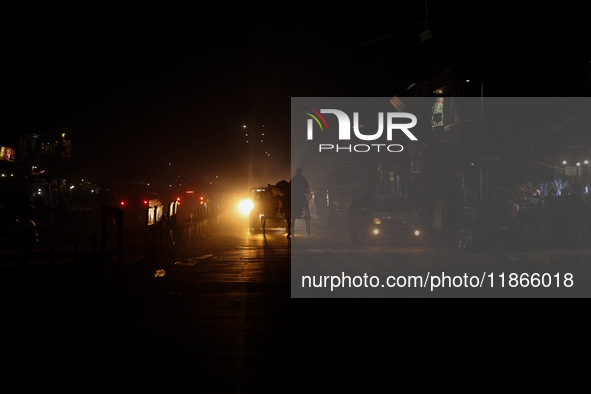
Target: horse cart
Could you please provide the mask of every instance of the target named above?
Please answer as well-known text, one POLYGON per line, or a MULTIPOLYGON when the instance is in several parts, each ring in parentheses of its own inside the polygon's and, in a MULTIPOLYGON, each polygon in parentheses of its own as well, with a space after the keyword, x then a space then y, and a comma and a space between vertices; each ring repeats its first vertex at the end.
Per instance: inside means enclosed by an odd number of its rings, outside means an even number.
POLYGON ((253 208, 250 212, 249 224, 252 233, 261 232, 265 235, 266 228, 278 228, 285 227, 288 239, 292 237, 296 219, 303 220, 307 235, 310 235, 311 229, 310 227, 311 219, 308 202, 307 198, 297 200, 295 208, 296 212, 292 216, 291 207, 291 196, 290 183, 284 180, 274 185, 268 185, 265 187, 258 187, 250 189, 251 199, 253 203, 253 208))
POLYGON ((262 232, 264 236, 267 228, 285 228, 289 238, 291 231, 291 222, 289 210, 290 201, 289 190, 289 183, 282 181, 275 185, 268 185, 264 187, 255 187, 250 190, 251 199, 253 203, 253 207, 250 213, 249 222, 251 233, 262 232))

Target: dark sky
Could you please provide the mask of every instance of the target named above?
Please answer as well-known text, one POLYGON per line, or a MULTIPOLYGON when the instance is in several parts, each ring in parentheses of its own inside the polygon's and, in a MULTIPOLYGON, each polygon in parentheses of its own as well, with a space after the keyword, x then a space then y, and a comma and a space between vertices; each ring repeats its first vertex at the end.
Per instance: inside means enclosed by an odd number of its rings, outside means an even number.
MULTIPOLYGON (((350 7, 336 13, 303 6, 292 9, 237 10, 231 16, 221 10, 119 8, 15 10, 7 13, 1 26, 3 63, 2 89, 4 114, 1 127, 3 138, 18 131, 50 131, 66 127, 73 133, 73 154, 83 155, 99 166, 121 158, 127 169, 152 169, 172 161, 188 175, 235 168, 244 153, 240 126, 264 124, 277 161, 273 166, 279 170, 271 176, 289 176, 289 97, 299 96, 404 96, 404 87, 424 76, 425 50, 417 39, 425 23, 424 2, 393 2, 385 9, 384 5, 362 12, 350 7)), ((473 72, 484 76, 497 88, 496 95, 536 95, 551 94, 573 67, 589 66, 588 31, 574 9, 517 9, 499 5, 460 7, 451 3, 429 2, 429 23, 434 33, 433 60, 442 55, 459 55, 473 72)))
POLYGON ((191 148, 198 152, 206 139, 213 143, 221 132, 240 123, 247 112, 245 95, 248 60, 248 37, 238 34, 222 24, 215 31, 192 21, 157 18, 131 20, 130 16, 101 19, 94 15, 88 18, 69 18, 32 21, 18 33, 5 49, 11 59, 9 86, 11 115, 15 127, 47 129, 64 126, 73 132, 73 145, 92 154, 106 155, 116 150, 117 144, 127 159, 138 158, 165 162, 191 148), (241 100, 243 107, 236 107, 241 100))

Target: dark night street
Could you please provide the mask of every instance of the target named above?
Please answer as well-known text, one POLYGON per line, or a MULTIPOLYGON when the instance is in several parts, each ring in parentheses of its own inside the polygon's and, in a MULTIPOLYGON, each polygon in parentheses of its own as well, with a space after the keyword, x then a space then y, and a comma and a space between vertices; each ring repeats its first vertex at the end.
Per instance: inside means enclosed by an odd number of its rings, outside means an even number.
POLYGON ((587 311, 573 300, 591 297, 591 58, 588 10, 580 3, 467 3, 428 0, 337 5, 283 4, 278 6, 227 3, 195 7, 89 4, 84 6, 12 4, 4 10, 1 53, 5 69, 1 75, 0 173, 0 379, 11 392, 305 393, 353 391, 353 380, 361 382, 358 392, 428 391, 422 384, 430 381, 437 390, 477 389, 495 381, 510 389, 506 375, 532 371, 526 384, 556 376, 562 393, 575 373, 552 373, 555 365, 584 364, 589 353, 587 311))
MULTIPOLYGON (((58 260, 52 265, 46 260, 24 266, 4 261, 2 281, 4 321, 13 322, 3 334, 13 339, 7 348, 12 360, 11 369, 16 377, 34 368, 45 378, 59 383, 64 373, 75 374, 102 387, 148 387, 165 391, 191 386, 202 392, 296 392, 297 382, 289 383, 295 374, 305 380, 327 371, 322 365, 335 363, 346 342, 376 346, 374 335, 383 335, 385 328, 396 321, 395 314, 405 309, 394 300, 354 301, 290 299, 290 242, 301 242, 322 254, 342 254, 341 262, 351 272, 369 270, 378 263, 358 258, 367 253, 396 263, 402 272, 413 273, 427 266, 432 271, 460 272, 478 268, 504 270, 544 269, 550 266, 589 273, 591 251, 586 249, 568 253, 560 250, 497 254, 491 255, 458 250, 451 241, 430 240, 421 245, 359 246, 349 243, 348 232, 330 231, 315 218, 310 236, 303 234, 303 223, 296 222, 295 239, 289 242, 283 228, 269 229, 265 235, 250 232, 244 220, 227 215, 185 242, 182 259, 164 267, 165 274, 154 275, 161 265, 141 264, 131 256, 119 266, 113 258, 107 260, 83 258, 77 264, 58 260), (318 240, 330 234, 333 238, 328 248, 318 240)), ((125 239, 124 245, 141 245, 142 241, 125 239)))
MULTIPOLYGON (((265 243, 261 234, 252 235, 244 223, 238 224, 229 219, 204 234, 198 235, 184 252, 185 258, 166 269, 166 276, 154 277, 154 268, 127 259, 120 265, 113 261, 85 259, 77 264, 57 259, 53 266, 46 260, 31 261, 26 267, 4 261, 3 302, 6 320, 16 322, 4 333, 18 339, 10 346, 21 362, 13 364, 16 375, 36 367, 51 379, 59 379, 59 375, 75 371, 90 378, 100 376, 104 384, 142 384, 148 382, 151 387, 198 387, 205 392, 249 392, 270 391, 270 384, 279 384, 278 377, 288 372, 276 362, 288 354, 285 329, 289 308, 289 243, 284 234, 268 234, 265 243), (28 357, 31 351, 39 355, 33 359, 28 357)), ((126 239, 125 245, 143 243, 126 239)))

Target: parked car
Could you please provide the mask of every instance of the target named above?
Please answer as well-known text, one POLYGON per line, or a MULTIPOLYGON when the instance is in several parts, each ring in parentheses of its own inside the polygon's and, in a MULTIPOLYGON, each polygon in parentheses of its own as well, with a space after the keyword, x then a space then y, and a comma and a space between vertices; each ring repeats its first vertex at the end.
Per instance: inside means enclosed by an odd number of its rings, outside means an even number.
POLYGON ((0 206, 0 248, 5 249, 19 249, 30 250, 38 244, 39 238, 37 227, 33 221, 21 218, 15 213, 4 206, 0 206))
POLYGON ((373 217, 370 226, 370 236, 376 239, 388 239, 404 241, 416 241, 422 239, 424 235, 423 230, 420 224, 420 219, 417 211, 411 199, 407 197, 384 195, 377 195, 372 200, 370 208, 370 212, 373 217))
POLYGON ((374 195, 364 203, 361 209, 361 219, 351 220, 351 233, 353 241, 377 241, 394 242, 399 241, 403 242, 414 241, 418 241, 424 237, 424 233, 420 223, 420 219, 417 211, 411 199, 407 197, 390 195, 374 195))

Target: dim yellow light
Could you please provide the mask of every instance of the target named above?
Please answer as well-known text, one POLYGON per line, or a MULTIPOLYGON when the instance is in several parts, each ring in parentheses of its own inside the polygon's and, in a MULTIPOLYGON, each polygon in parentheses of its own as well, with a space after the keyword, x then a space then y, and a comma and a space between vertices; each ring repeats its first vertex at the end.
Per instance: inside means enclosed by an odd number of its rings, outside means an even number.
POLYGON ((254 207, 254 203, 249 199, 242 199, 238 204, 237 209, 238 207, 238 212, 243 216, 248 216, 254 207))

